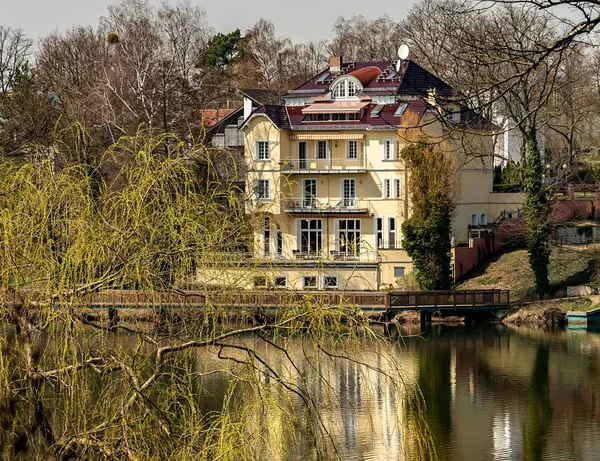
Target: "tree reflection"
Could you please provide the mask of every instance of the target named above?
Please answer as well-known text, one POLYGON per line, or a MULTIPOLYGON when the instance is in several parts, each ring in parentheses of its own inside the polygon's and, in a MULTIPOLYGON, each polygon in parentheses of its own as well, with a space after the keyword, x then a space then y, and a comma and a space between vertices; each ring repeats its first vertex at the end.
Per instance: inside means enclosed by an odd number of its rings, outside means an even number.
POLYGON ((551 423, 552 415, 552 410, 549 398, 549 350, 547 345, 543 344, 539 344, 537 348, 533 372, 531 378, 530 386, 528 396, 527 418, 524 433, 524 460, 537 460, 541 459, 546 443, 548 431, 551 423))

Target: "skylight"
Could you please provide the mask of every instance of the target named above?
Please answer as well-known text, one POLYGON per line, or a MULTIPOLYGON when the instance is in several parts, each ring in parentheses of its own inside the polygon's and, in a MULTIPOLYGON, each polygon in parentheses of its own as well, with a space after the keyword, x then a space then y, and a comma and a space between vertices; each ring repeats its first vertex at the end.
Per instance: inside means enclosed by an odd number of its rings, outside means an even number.
POLYGON ((382 104, 378 104, 371 112, 370 117, 378 117, 379 115, 379 114, 384 107, 386 105, 382 104))
POLYGON ((317 82, 322 82, 326 80, 331 74, 329 72, 325 72, 322 76, 317 79, 317 82))
POLYGON ((403 115, 407 108, 408 107, 408 103, 403 103, 399 105, 394 114, 395 117, 398 117, 403 115))

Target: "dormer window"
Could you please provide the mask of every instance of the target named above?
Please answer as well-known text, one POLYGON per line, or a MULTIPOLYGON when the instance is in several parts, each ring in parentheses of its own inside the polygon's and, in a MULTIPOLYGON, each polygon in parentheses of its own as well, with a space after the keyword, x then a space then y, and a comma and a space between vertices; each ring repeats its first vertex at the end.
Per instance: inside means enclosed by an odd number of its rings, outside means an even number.
POLYGON ((445 116, 447 121, 450 122, 454 123, 458 123, 460 119, 460 109, 458 106, 454 105, 450 105, 445 108, 445 116))
POLYGON ((353 98, 362 90, 362 86, 353 78, 346 76, 338 80, 332 90, 332 99, 346 99, 353 98))

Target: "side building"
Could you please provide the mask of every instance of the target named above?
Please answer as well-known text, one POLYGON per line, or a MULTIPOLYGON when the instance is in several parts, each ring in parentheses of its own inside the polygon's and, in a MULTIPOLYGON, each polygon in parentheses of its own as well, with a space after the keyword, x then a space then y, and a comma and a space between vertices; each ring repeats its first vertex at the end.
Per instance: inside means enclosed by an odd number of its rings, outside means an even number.
POLYGON ((241 126, 244 136, 244 155, 247 166, 247 212, 257 217, 251 259, 261 274, 248 282, 250 286, 299 289, 378 290, 395 286, 396 281, 412 270, 412 261, 402 247, 401 225, 411 211, 408 187, 410 174, 400 157, 400 151, 407 141, 400 135, 402 126, 416 122, 430 138, 448 145, 460 168, 457 207, 449 234, 456 244, 492 232, 494 223, 503 213, 517 213, 521 198, 493 196, 493 152, 490 123, 456 102, 456 92, 448 85, 412 61, 392 62, 343 62, 341 57, 331 57, 330 67, 283 96, 285 103, 280 105, 264 105, 254 110, 241 126))

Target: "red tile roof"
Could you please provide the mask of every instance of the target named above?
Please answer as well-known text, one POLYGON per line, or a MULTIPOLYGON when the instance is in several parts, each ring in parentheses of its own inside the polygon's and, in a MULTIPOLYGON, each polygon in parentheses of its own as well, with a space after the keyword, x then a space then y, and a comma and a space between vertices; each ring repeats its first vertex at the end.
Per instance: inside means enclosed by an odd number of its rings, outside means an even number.
POLYGON ((200 120, 203 121, 203 125, 208 128, 214 125, 233 112, 236 109, 203 109, 198 111, 199 113, 200 120))

